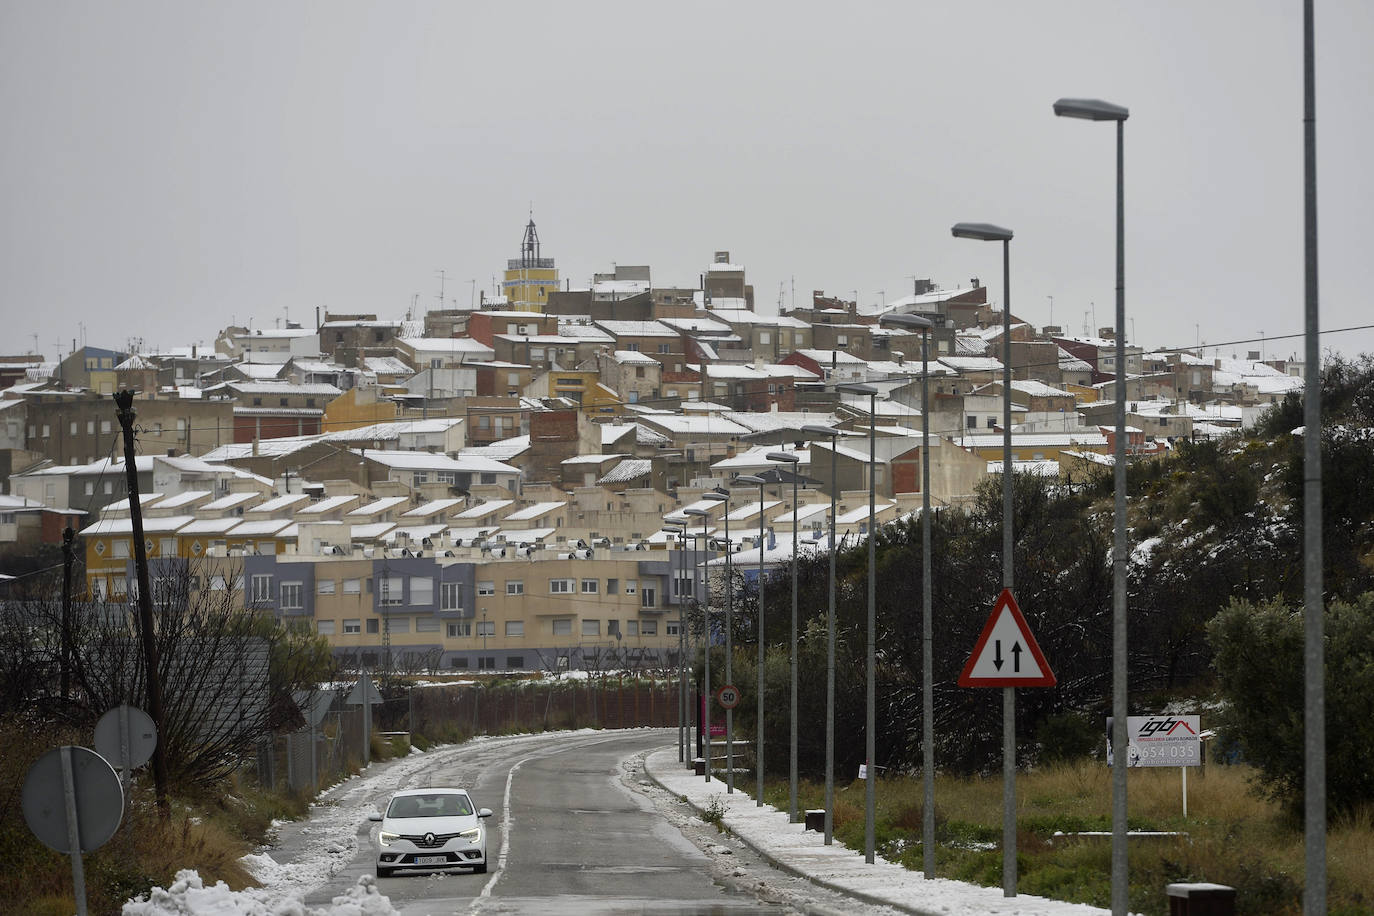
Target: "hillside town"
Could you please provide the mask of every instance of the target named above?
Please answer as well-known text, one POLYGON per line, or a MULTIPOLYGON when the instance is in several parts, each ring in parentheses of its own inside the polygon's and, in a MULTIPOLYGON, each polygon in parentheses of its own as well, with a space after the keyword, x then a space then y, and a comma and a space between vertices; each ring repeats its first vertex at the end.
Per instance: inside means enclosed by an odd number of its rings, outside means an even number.
MULTIPOLYGON (((879 526, 920 511, 924 465, 933 507, 966 505, 984 479, 1001 473, 1006 414, 1015 471, 1071 480, 1113 460, 1116 328, 1037 327, 1001 309, 978 278, 946 285, 918 278, 909 294, 870 306, 823 291, 762 309, 743 265, 728 251, 715 251, 692 286, 656 286, 649 265, 619 265, 578 287, 544 254, 532 218, 494 296, 484 291, 469 306, 393 315, 317 312, 314 321, 224 327, 211 346, 80 345, 55 360, 36 353, 0 355, 0 549, 60 545, 69 526, 85 564, 81 600, 127 603, 136 589, 125 445, 112 394, 134 392, 137 492, 154 597, 185 589, 312 629, 355 666, 393 665, 415 671, 548 671, 670 665, 680 653, 682 606, 706 598, 699 569, 728 567, 744 581, 789 564, 794 551, 826 551, 832 522, 841 546, 868 536, 870 485, 879 526)), ((1154 352, 1131 341, 1126 350, 1128 456, 1158 454, 1178 440, 1221 436, 1251 423, 1270 405, 1302 390, 1303 365, 1291 360, 1205 356, 1199 351, 1154 352)))

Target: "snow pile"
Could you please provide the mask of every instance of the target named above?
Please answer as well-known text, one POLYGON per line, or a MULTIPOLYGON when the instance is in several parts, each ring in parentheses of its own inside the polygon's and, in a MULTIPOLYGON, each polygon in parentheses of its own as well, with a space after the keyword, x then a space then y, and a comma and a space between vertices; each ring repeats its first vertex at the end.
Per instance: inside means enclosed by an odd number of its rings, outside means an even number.
POLYGON ((154 887, 146 897, 141 896, 126 902, 123 908, 123 916, 400 916, 387 897, 379 892, 371 875, 364 875, 344 894, 334 897, 331 905, 322 908, 306 906, 299 897, 294 896, 268 903, 260 889, 252 888, 239 892, 232 891, 221 881, 207 888, 196 870, 184 869, 177 873, 170 888, 154 887))

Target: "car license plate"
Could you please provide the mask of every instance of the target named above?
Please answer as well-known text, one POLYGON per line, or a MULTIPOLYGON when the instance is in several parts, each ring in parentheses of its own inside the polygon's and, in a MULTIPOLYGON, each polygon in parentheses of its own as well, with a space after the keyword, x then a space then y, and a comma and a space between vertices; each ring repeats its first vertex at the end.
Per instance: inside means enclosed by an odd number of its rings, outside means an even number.
POLYGON ((417 856, 414 863, 419 866, 423 866, 442 865, 447 864, 447 857, 442 855, 436 856, 417 856))

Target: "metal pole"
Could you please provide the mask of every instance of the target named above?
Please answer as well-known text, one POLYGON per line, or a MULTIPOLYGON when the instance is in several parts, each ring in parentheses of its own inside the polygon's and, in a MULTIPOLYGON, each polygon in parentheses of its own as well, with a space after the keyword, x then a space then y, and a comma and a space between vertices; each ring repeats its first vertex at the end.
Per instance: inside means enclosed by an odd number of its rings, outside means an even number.
POLYGON ((923 810, 923 876, 928 879, 935 877, 935 824, 933 722, 933 671, 932 575, 929 431, 928 354, 929 328, 922 330, 922 525, 923 609, 922 632, 922 676, 923 810))
POLYGON ((876 767, 875 711, 876 695, 875 677, 876 655, 876 501, 876 390, 870 397, 869 513, 868 536, 868 564, 866 724, 865 837, 865 862, 874 863, 875 853, 876 767))
POLYGON ((790 683, 789 814, 789 822, 796 823, 800 820, 798 806, 798 588, 798 480, 797 467, 792 468, 793 483, 793 500, 791 586, 790 683))
POLYGON ((764 796, 764 704, 766 655, 765 650, 765 532, 764 493, 765 485, 761 482, 759 486, 760 499, 759 508, 758 633, 756 709, 756 807, 762 807, 764 796))
MULTIPOLYGON (((712 777, 712 760, 713 756, 711 726, 712 711, 711 692, 711 620, 709 568, 710 552, 707 540, 702 564, 705 596, 704 621, 705 650, 704 673, 705 686, 703 691, 705 730, 705 781, 709 784, 712 777)), ((708 516, 703 515, 703 540, 707 537, 706 529, 708 516)))
POLYGON ((74 774, 74 765, 71 746, 65 746, 60 749, 59 755, 63 779, 65 814, 68 844, 71 858, 75 898, 78 916, 87 916, 87 899, 78 814, 76 804, 76 796, 74 774))
POLYGON ((1324 650, 1321 429, 1317 219, 1315 66, 1313 0, 1304 1, 1304 206, 1305 302, 1304 476, 1304 817, 1305 855, 1304 916, 1327 913, 1326 814, 1324 650))
MULTIPOLYGON (((1011 370, 1009 240, 1003 240, 1004 295, 1003 300, 1003 382, 1003 588, 1012 589, 1014 584, 1013 475, 1011 436, 1011 370)), ((1003 890, 1006 897, 1017 896, 1016 784, 1015 687, 1003 687, 1003 890)))
POLYGON ((1127 834, 1127 753, 1128 747, 1127 634, 1126 408, 1127 386, 1126 382, 1124 268, 1124 120, 1118 120, 1116 143, 1117 175, 1116 202, 1116 382, 1114 472, 1113 623, 1113 760, 1112 908, 1114 916, 1126 916, 1128 911, 1129 885, 1127 834))
MULTIPOLYGON (((733 620, 733 596, 732 557, 733 551, 729 536, 729 522, 730 506, 728 496, 724 504, 724 519, 726 562, 726 583, 725 684, 733 684, 732 664, 733 646, 732 638, 733 620)), ((726 707, 726 721, 727 793, 733 793, 734 787, 733 722, 733 707, 726 707)))
MULTIPOLYGON (((679 691, 678 714, 678 739, 679 763, 685 762, 685 737, 684 733, 685 715, 679 691)), ((681 608, 685 599, 682 593, 681 581, 673 564, 673 558, 670 552, 669 559, 669 569, 672 580, 672 591, 677 593, 679 615, 681 620, 681 608)), ((681 626, 679 626, 679 672, 680 674, 682 661, 681 644, 681 626)))
POLYGON ((827 619, 827 680, 826 719, 824 844, 830 846, 833 842, 833 808, 834 804, 835 658, 836 626, 835 602, 836 596, 836 565, 837 455, 838 431, 831 439, 832 465, 830 527, 829 588, 827 619))

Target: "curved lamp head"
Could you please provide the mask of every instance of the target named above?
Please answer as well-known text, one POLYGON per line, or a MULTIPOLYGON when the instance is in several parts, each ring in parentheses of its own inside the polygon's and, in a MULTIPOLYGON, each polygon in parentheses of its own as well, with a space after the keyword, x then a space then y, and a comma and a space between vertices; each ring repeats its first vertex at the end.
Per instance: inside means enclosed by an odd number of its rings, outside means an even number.
POLYGON ((987 223, 957 223, 952 228, 952 233, 954 237, 988 241, 1010 241, 1013 236, 1012 230, 987 223))
POLYGON ((1125 121, 1129 116, 1129 109, 1098 99, 1083 99, 1061 98, 1053 104, 1054 113, 1058 116, 1100 121, 1125 121))
POLYGON ((709 516, 709 512, 707 510, 694 508, 687 508, 683 510, 684 514, 692 516, 705 518, 709 516))
POLYGON ((686 524, 684 522, 681 527, 675 527, 665 526, 661 528, 661 532, 675 535, 682 538, 686 524))
POLYGON ((768 483, 764 478, 754 475, 741 475, 735 478, 734 482, 741 484, 762 486, 768 483))
POLYGON ((795 465, 799 463, 800 459, 796 454, 784 452, 770 452, 766 454, 767 460, 795 465))
POLYGON ((725 494, 719 493, 714 491, 701 494, 701 499, 719 502, 726 502, 730 498, 725 494))
POLYGON ((925 332, 934 329, 934 322, 922 316, 907 314, 887 314, 880 317, 880 327, 891 327, 925 332))
POLYGON ((807 424, 800 427, 800 432, 805 435, 812 438, 837 438, 843 433, 838 429, 817 424, 807 424))

